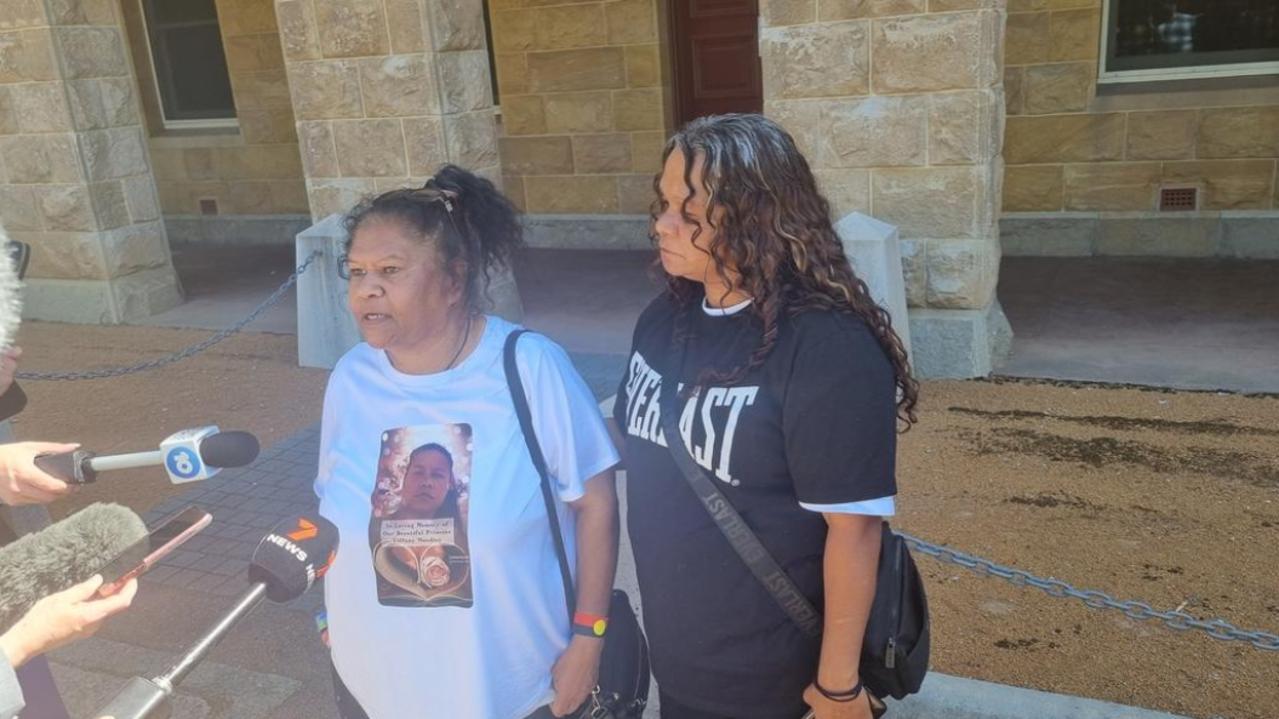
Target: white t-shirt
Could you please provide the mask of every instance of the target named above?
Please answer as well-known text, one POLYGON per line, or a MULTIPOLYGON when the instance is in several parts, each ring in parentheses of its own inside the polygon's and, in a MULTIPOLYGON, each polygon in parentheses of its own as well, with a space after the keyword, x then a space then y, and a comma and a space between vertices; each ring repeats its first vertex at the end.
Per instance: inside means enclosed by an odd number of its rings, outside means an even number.
MULTIPOLYGON (((464 718, 517 719, 552 701, 550 671, 571 638, 563 587, 536 470, 527 451, 503 371, 504 339, 517 326, 490 315, 478 347, 455 368, 432 375, 408 375, 395 370, 384 352, 360 343, 337 362, 325 395, 317 488, 321 513, 339 528, 341 541, 334 564, 325 578, 325 595, 333 660, 341 678, 372 719, 464 718)), ((619 461, 592 394, 560 347, 538 334, 520 338, 516 360, 528 395, 535 430, 561 503, 581 498, 585 481, 619 461)), ((562 503, 559 510, 570 566, 576 567, 573 513, 562 503)))

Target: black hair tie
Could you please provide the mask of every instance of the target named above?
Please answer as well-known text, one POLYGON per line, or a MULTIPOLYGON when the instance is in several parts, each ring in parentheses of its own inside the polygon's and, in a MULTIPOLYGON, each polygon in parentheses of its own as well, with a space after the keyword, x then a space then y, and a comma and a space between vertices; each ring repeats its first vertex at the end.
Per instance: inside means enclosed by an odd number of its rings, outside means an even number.
POLYGON ((845 703, 850 702, 856 699, 862 694, 863 688, 863 684, 860 679, 851 689, 843 691, 831 691, 822 686, 815 677, 813 685, 822 696, 829 700, 840 703, 845 703))

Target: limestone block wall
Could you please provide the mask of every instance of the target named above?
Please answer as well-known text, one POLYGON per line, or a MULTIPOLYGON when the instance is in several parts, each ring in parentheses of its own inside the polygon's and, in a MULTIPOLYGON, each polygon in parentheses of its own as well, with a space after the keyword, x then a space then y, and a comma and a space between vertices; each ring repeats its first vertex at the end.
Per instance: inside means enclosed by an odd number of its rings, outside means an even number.
POLYGON ((117 322, 149 315, 171 307, 181 299, 169 252, 147 150, 138 97, 116 4, 111 0, 45 3, 41 0, 12 0, 0 4, 0 219, 12 237, 32 245, 24 311, 29 317, 90 322, 117 322))
POLYGON ((998 229, 1002 94, 1001 43, 1004 19, 1002 2, 994 0, 765 0, 762 4, 761 46, 766 114, 781 122, 795 137, 816 172, 837 217, 855 209, 900 228, 909 306, 950 310, 983 310, 993 303, 999 258, 998 229))
POLYGON ((158 98, 151 85, 151 67, 138 5, 126 2, 132 57, 142 79, 151 151, 165 215, 201 215, 200 200, 214 199, 218 215, 283 215, 308 214, 308 203, 278 25, 271 0, 215 0, 238 122, 238 130, 164 131, 158 98))
POLYGON ((316 219, 347 210, 365 194, 424 181, 439 165, 451 161, 498 180, 500 172, 482 4, 480 0, 274 0, 312 217, 316 219))
POLYGON ((1102 25, 1101 0, 1008 0, 1005 83, 1007 90, 1007 133, 1003 152, 1007 165, 1003 191, 1005 212, 1123 212, 1156 210, 1158 190, 1162 185, 1199 187, 1202 211, 1279 210, 1276 161, 1279 157, 1279 92, 1236 89, 1228 79, 1163 87, 1158 93, 1136 85, 1098 91, 1097 79, 1102 25))
POLYGON ((490 0, 490 11, 501 107, 501 159, 505 190, 529 213, 647 214, 652 197, 652 175, 660 169, 660 154, 668 131, 658 0, 490 0))

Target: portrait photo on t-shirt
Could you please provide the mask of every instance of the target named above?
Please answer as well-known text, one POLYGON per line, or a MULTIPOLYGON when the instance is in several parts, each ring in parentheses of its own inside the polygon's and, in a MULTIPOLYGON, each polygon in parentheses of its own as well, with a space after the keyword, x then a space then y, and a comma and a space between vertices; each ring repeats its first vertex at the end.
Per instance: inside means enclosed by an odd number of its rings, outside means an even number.
POLYGON ((468 424, 442 424, 398 428, 382 432, 369 532, 379 602, 385 606, 418 607, 471 607, 473 600, 467 521, 472 455, 472 427, 468 424))

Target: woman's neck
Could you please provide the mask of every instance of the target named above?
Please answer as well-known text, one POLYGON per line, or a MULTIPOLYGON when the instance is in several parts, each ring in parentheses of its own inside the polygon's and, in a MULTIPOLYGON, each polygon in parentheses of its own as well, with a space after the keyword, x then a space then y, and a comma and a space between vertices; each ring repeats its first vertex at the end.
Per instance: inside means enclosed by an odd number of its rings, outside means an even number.
POLYGON ((733 306, 752 298, 750 294, 740 289, 732 287, 721 280, 708 278, 704 285, 705 299, 707 306, 714 308, 724 308, 733 306))
POLYGON ((474 350, 478 345, 486 325, 484 315, 464 313, 450 318, 445 331, 438 333, 437 337, 412 348, 398 348, 388 347, 386 351, 388 359, 396 370, 405 374, 416 375, 438 374, 460 365, 474 350))

